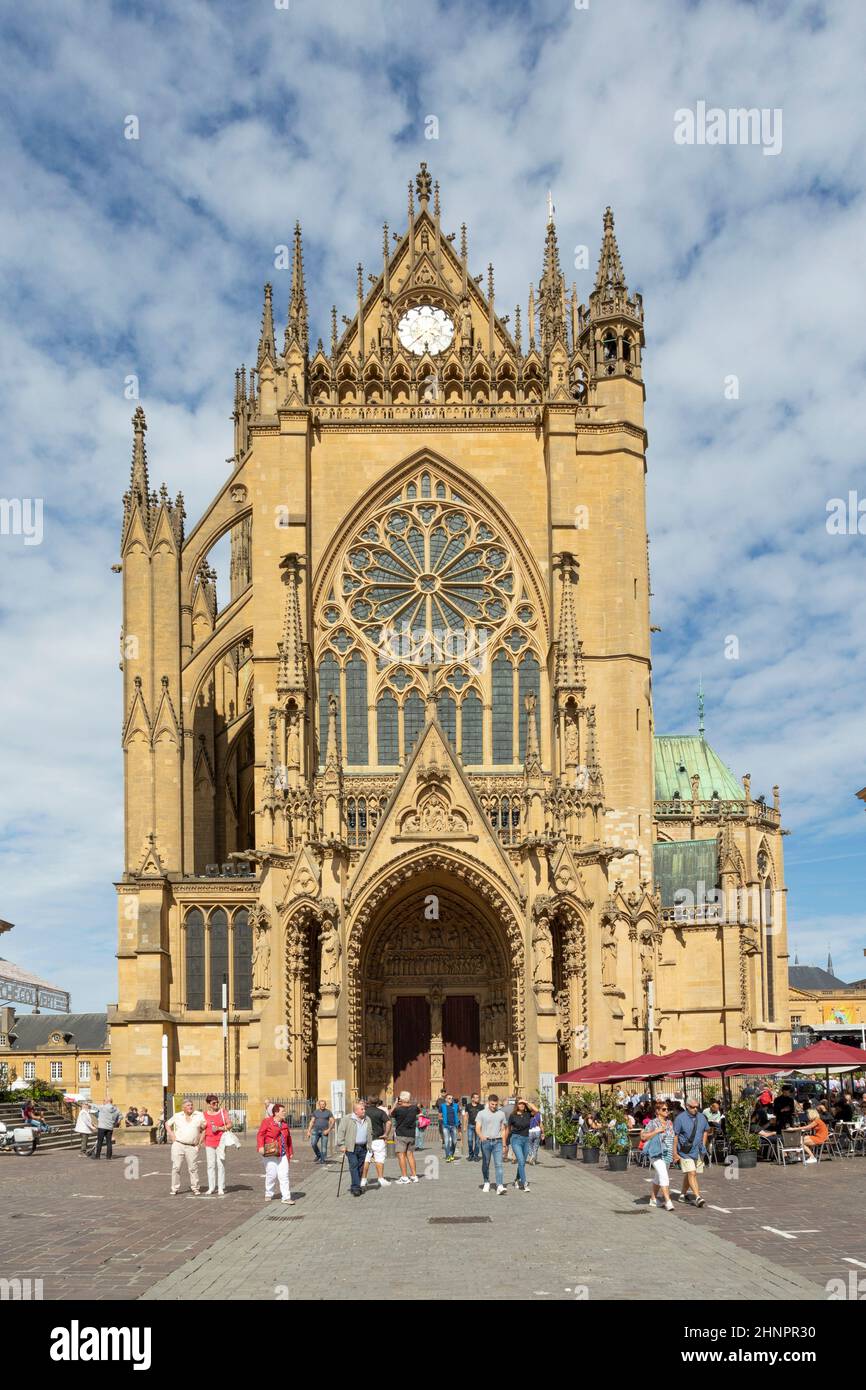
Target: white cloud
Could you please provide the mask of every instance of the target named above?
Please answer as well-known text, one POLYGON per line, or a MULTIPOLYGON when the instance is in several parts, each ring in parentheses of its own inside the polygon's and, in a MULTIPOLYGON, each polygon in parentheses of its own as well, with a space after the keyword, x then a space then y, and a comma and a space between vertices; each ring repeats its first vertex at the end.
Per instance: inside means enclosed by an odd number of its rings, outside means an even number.
MULTIPOLYGON (((865 285, 856 270, 864 240, 862 50, 866 13, 852 6, 624 2, 577 11, 559 0, 526 6, 292 4, 289 11, 199 2, 130 12, 108 2, 34 3, 5 22, 7 55, 27 77, 6 92, 16 116, 0 133, 7 183, 0 218, 0 270, 6 286, 0 323, 0 400, 7 426, 0 491, 46 499, 46 543, 27 552, 3 538, 2 632, 8 667, 0 702, 6 792, 0 822, 8 838, 7 915, 21 924, 4 945, 21 963, 75 980, 76 1007, 114 998, 112 877, 120 870, 119 582, 112 574, 131 444, 123 377, 136 372, 148 414, 151 478, 185 492, 192 522, 226 476, 234 366, 255 353, 263 280, 274 279, 276 311, 284 314, 289 278, 273 270, 273 246, 289 240, 295 218, 303 220, 314 335, 328 336, 330 302, 351 311, 356 261, 378 268, 382 218, 403 225, 406 183, 424 158, 441 182, 445 230, 468 223, 473 273, 495 262, 498 304, 508 313, 540 272, 547 186, 553 185, 563 264, 585 298, 592 274, 570 270, 574 245, 588 243, 594 272, 604 205, 613 204, 627 277, 645 295, 649 506, 657 644, 654 688, 658 729, 695 726, 693 691, 700 671, 708 691, 708 731, 724 757, 766 791, 777 780, 798 840, 854 846, 863 829, 852 794, 865 779, 859 698, 866 672, 861 593, 864 538, 826 535, 825 501, 866 483, 862 465, 865 285), (674 111, 697 102, 783 108, 784 151, 772 160, 754 148, 675 147, 674 111), (126 114, 139 115, 141 140, 122 139, 126 114), (723 399, 726 374, 740 377, 740 400, 723 399), (422 138, 426 115, 439 117, 440 140, 422 138), (725 661, 722 642, 738 635, 740 660, 725 661)), ((820 880, 803 884, 804 901, 820 932, 820 880)), ((843 911, 827 931, 856 932, 843 911)))

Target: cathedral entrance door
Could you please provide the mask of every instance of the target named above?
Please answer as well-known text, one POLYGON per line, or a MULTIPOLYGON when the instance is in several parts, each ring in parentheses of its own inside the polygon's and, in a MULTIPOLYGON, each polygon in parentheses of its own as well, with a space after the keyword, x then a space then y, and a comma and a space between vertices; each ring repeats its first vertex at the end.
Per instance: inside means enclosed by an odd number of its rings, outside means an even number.
POLYGON ((430 1101, 430 1055, 431 1021, 429 1000, 422 996, 399 996, 393 1003, 393 1046, 394 1094, 396 1098, 403 1089, 409 1091, 413 1098, 425 1104, 430 1101))
POLYGON ((472 996, 452 995, 443 1000, 442 1022, 444 1061, 444 1084, 446 1089, 458 1098, 480 1091, 481 1080, 480 1057, 480 1013, 478 1000, 472 996))

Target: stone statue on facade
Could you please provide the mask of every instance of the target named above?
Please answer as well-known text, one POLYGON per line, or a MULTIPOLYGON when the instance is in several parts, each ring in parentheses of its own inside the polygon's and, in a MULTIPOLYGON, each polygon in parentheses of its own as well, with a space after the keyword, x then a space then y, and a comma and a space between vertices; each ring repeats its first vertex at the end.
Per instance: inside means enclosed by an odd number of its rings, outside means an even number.
POLYGON ((252 958, 252 997, 266 996, 270 991, 270 958, 271 954, 270 937, 270 924, 266 910, 260 905, 256 905, 250 910, 249 918, 253 933, 252 958))
POLYGON ((340 965, 342 950, 335 912, 333 913, 326 911, 323 917, 321 937, 321 955, 320 990, 322 995, 335 995, 339 992, 340 982, 340 965))

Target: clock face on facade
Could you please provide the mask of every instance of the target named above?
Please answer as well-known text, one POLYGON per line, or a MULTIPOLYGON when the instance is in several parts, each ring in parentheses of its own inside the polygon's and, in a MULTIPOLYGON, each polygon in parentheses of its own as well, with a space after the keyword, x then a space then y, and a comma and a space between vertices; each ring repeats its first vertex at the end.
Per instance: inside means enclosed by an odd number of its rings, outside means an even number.
POLYGON ((442 352, 451 344, 454 333, 454 324, 450 317, 441 309, 428 305, 423 305, 408 310, 399 321, 397 330, 399 339, 404 348, 420 356, 426 352, 434 355, 442 352))

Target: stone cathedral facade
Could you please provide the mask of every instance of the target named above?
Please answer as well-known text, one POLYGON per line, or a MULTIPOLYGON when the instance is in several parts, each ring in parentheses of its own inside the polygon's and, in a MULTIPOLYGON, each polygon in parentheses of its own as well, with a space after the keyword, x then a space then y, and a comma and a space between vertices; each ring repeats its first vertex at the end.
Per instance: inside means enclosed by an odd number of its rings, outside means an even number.
POLYGON ((735 780, 702 735, 657 739, 652 720, 642 297, 628 289, 609 211, 605 214, 597 275, 586 306, 565 286, 552 214, 526 316, 502 313, 492 275, 471 273, 466 231, 445 233, 438 192, 424 164, 409 189, 408 219, 396 234, 386 226, 374 274, 358 269, 357 302, 347 316, 332 310, 329 346, 311 339, 300 227, 295 232, 287 322, 278 339, 267 285, 255 368, 236 373, 232 470, 195 526, 187 526, 182 498, 150 490, 142 409, 135 411, 132 474, 122 522, 125 862, 119 890, 118 999, 110 1011, 114 1098, 161 1105, 160 1057, 166 1045, 171 1089, 243 1091, 252 1112, 268 1098, 412 1092, 425 1101, 447 1089, 537 1092, 545 1077, 589 1061, 723 1041, 782 1051, 790 1045, 780 809, 735 780), (220 606, 212 556, 221 541, 229 548, 230 588, 220 606))

